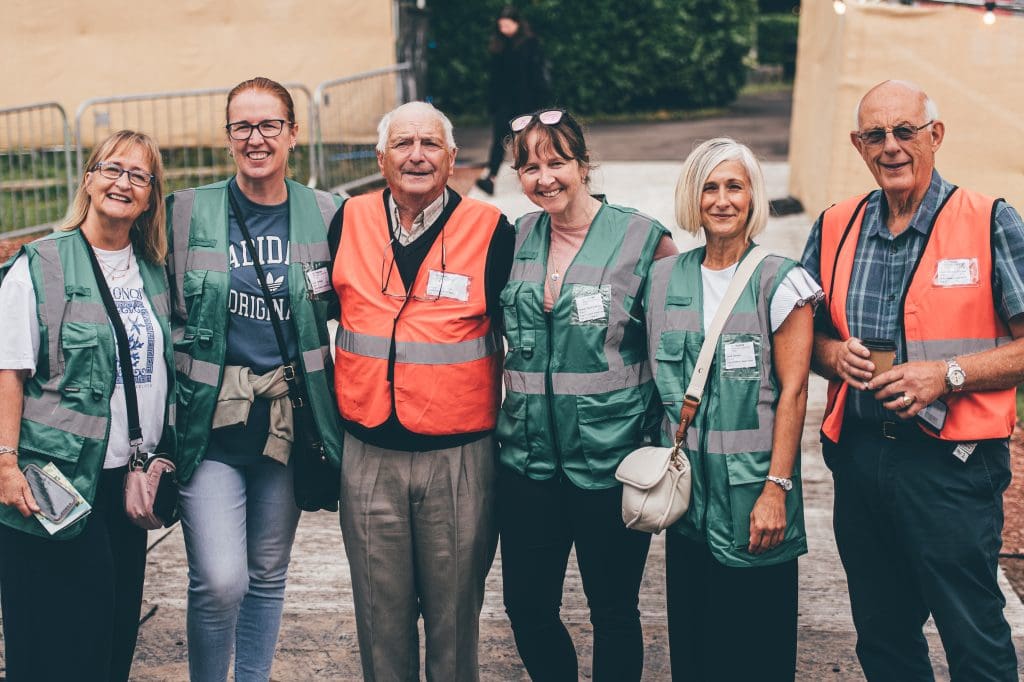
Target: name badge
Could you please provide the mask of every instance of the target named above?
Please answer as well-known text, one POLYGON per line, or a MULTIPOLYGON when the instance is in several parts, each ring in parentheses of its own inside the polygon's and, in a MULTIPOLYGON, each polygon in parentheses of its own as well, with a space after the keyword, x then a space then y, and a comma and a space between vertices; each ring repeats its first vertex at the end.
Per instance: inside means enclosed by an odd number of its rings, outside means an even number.
POLYGON ((327 292, 331 290, 331 285, 330 276, 327 267, 321 267, 314 269, 305 271, 306 282, 308 291, 314 295, 318 295, 327 292))
POLYGON ((933 284, 939 287, 953 287, 977 285, 979 281, 978 266, 978 258, 962 258, 958 259, 943 259, 938 262, 933 284))
POLYGON ((574 300, 577 316, 579 322, 586 322, 603 319, 605 315, 604 301, 601 293, 593 293, 575 296, 574 300))
POLYGON ((427 296, 452 299, 462 302, 468 302, 470 280, 470 276, 445 271, 429 270, 428 282, 426 289, 427 296))
POLYGON ((753 368, 757 366, 753 341, 724 344, 725 368, 727 370, 753 368))

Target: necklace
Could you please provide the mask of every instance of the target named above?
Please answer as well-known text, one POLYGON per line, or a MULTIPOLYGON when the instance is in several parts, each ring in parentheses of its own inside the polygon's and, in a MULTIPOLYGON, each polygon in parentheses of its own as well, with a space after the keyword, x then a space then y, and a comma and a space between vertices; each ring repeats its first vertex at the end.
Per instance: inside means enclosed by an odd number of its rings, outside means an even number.
POLYGON ((130 268, 133 251, 129 245, 128 251, 123 263, 118 262, 113 265, 109 265, 102 260, 97 259, 100 265, 105 277, 109 281, 117 281, 126 277, 130 268))

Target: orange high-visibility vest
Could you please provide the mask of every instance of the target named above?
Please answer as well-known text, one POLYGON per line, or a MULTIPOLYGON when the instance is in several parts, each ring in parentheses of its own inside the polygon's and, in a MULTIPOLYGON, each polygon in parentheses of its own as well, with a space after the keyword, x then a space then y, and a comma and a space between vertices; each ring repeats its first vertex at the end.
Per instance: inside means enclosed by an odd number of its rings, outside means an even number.
POLYGON ((485 270, 487 253, 501 213, 489 204, 462 197, 426 255, 410 291, 406 291, 393 256, 386 201, 382 191, 349 199, 344 205, 343 228, 332 277, 342 310, 335 346, 335 387, 341 417, 371 429, 384 423, 394 411, 402 425, 414 433, 425 435, 452 435, 494 429, 499 404, 501 353, 487 313, 485 270))
MULTIPOLYGON (((939 210, 909 284, 902 306, 903 341, 908 361, 941 360, 990 349, 1010 340, 1008 328, 998 315, 993 299, 991 236, 997 199, 956 187, 939 210), (958 266, 961 274, 951 277, 940 273, 940 263, 947 274, 950 266, 958 266)), ((843 341, 850 337, 846 306, 857 244, 860 236, 867 194, 838 203, 824 213, 821 240, 821 279, 832 324, 843 341)), ((943 428, 936 435, 943 440, 966 441, 1009 437, 1015 423, 1015 389, 948 394, 942 399, 949 408, 943 428)), ((849 388, 845 382, 835 379, 829 381, 828 398, 822 432, 831 442, 838 442, 849 388)))

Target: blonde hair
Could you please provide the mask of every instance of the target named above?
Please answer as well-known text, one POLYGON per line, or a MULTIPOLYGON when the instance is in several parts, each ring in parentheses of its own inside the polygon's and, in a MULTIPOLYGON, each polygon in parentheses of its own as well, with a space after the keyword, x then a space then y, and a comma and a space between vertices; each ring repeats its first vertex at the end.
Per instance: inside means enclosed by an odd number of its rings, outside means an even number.
POLYGON ((753 153, 748 147, 730 138, 721 137, 709 140, 696 147, 687 158, 677 183, 675 193, 675 209, 678 226, 696 236, 703 227, 701 223, 701 197, 704 183, 718 165, 726 161, 740 161, 748 175, 751 203, 745 235, 749 240, 765 230, 769 213, 769 204, 761 167, 753 153))
POLYGON ((57 229, 64 231, 71 231, 79 228, 85 220, 90 208, 91 199, 86 188, 86 175, 94 170, 96 165, 116 154, 135 147, 142 150, 153 176, 153 181, 150 186, 150 195, 147 209, 137 218, 130 231, 130 236, 133 247, 145 260, 155 265, 162 265, 165 261, 168 247, 167 240, 165 207, 163 199, 164 189, 163 167, 160 152, 155 142, 146 134, 128 130, 122 130, 113 134, 94 148, 87 161, 77 190, 67 215, 57 229))

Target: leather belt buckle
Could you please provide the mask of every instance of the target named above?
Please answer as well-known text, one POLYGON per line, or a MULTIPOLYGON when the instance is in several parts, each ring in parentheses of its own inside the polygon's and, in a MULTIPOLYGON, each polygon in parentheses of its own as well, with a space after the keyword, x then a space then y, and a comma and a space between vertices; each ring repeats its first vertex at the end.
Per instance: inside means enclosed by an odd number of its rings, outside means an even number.
POLYGON ((882 436, 890 440, 899 440, 899 428, 901 425, 896 422, 890 421, 883 421, 881 425, 882 436))

